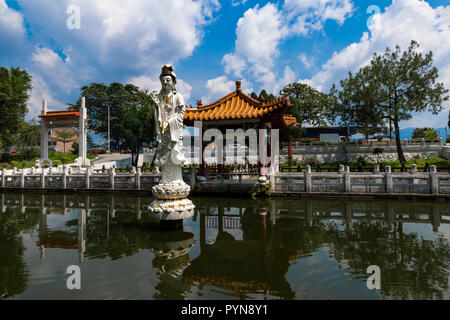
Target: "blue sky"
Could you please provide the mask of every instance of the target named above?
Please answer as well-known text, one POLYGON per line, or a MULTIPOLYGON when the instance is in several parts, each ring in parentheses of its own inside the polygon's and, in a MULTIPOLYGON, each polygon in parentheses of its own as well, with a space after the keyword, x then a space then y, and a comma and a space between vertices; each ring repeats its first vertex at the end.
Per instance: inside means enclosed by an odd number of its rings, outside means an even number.
MULTIPOLYGON (((440 80, 450 89, 450 6, 446 0, 389 0, 289 0, 279 1, 229 0, 84 0, 0 0, 0 66, 21 66, 33 75, 33 90, 29 105, 28 120, 38 115, 42 99, 48 99, 50 109, 64 109, 67 102, 75 102, 79 95, 81 86, 94 82, 110 83, 114 81, 133 83, 145 89, 160 90, 158 75, 163 63, 172 63, 179 79, 178 89, 184 96, 187 104, 194 105, 199 98, 206 104, 232 91, 236 80, 242 80, 244 90, 258 92, 263 88, 275 94, 285 85, 292 82, 305 82, 325 92, 335 83, 344 78, 349 71, 355 71, 368 62, 374 53, 399 44, 405 49, 412 39, 418 41, 424 51, 433 50, 436 64, 440 71, 440 80), (80 29, 68 29, 67 21, 74 17, 73 11, 66 12, 72 4, 80 10, 80 29), (368 8, 375 5, 380 9, 368 12, 368 8), (372 15, 372 22, 368 27, 368 20, 372 15)), ((426 113, 414 116, 411 120, 401 123, 401 127, 429 126, 437 128, 446 126, 450 107, 447 103, 446 110, 437 116, 426 113)))

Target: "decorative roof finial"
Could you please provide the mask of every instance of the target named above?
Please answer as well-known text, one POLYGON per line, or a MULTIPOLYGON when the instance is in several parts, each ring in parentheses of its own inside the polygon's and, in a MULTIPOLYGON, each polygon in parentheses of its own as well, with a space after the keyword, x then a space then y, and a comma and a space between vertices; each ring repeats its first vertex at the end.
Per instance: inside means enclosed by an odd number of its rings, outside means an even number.
POLYGON ((241 92, 241 81, 236 81, 236 90, 237 92, 241 92))

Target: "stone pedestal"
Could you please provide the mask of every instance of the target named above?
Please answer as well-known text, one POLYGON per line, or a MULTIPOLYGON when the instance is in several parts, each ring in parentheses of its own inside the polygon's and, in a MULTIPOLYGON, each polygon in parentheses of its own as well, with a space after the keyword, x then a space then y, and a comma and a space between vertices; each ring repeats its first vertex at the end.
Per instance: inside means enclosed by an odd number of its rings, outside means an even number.
POLYGON ((195 207, 191 200, 187 199, 191 188, 182 180, 176 180, 165 184, 164 173, 163 173, 163 182, 152 188, 153 196, 157 198, 149 205, 150 217, 151 219, 160 220, 160 227, 166 229, 178 229, 182 227, 182 221, 193 216, 195 207))

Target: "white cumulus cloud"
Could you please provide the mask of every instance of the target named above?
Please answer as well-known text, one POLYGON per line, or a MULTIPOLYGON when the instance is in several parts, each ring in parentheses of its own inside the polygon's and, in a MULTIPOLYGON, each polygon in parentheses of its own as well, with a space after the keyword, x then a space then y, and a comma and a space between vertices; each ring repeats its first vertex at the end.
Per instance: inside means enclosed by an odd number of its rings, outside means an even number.
MULTIPOLYGON (((362 66, 368 63, 375 52, 383 53, 387 46, 393 49, 399 44, 403 50, 407 49, 412 39, 420 44, 420 49, 424 52, 432 51, 435 66, 439 69, 440 75, 438 81, 443 82, 446 88, 450 89, 450 40, 450 6, 440 6, 433 9, 427 2, 419 0, 396 1, 382 13, 375 15, 370 26, 370 31, 363 34, 359 42, 355 42, 338 52, 334 52, 332 56, 315 76, 308 80, 316 89, 328 90, 333 83, 337 84, 340 79, 344 79, 349 71, 355 72, 362 66)), ((447 122, 447 114, 435 116, 425 112, 417 116, 430 125, 444 127, 447 122)), ((402 127, 413 126, 418 123, 416 119, 402 123, 402 127)))
POLYGON ((0 47, 0 57, 4 56, 8 56, 17 54, 23 51, 26 45, 25 40, 25 34, 26 32, 23 24, 24 20, 22 14, 8 7, 5 0, 0 0, 0 43, 2 44, 0 47))

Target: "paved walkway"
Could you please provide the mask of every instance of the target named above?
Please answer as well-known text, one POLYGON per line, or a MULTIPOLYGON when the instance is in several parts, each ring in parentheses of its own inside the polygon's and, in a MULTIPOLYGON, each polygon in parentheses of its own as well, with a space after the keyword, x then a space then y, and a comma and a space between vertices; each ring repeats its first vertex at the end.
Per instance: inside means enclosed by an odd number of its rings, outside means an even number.
POLYGON ((95 164, 96 164, 108 162, 113 161, 121 160, 126 159, 131 157, 131 154, 124 154, 116 153, 112 153, 110 154, 102 154, 98 156, 99 157, 92 161, 91 162, 95 164))

